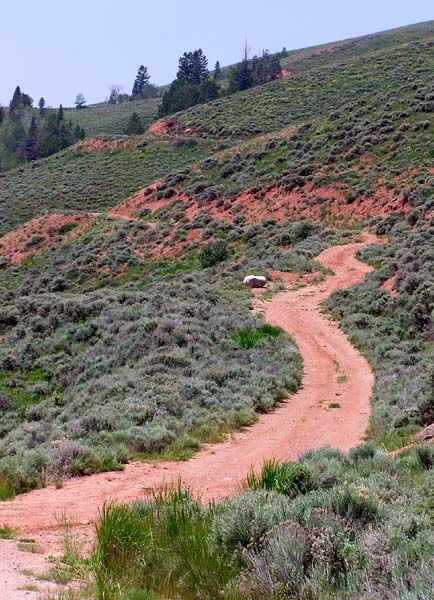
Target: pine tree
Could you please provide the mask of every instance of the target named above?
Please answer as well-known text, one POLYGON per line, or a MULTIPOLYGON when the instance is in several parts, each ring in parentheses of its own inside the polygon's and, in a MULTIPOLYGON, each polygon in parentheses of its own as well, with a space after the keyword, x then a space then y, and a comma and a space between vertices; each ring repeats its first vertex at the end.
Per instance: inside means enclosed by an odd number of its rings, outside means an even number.
POLYGON ((64 112, 62 104, 60 104, 57 116, 58 122, 61 123, 64 119, 64 112))
MULTIPOLYGON (((83 128, 81 128, 78 124, 74 127, 73 131, 74 139, 75 141, 86 138, 85 137, 85 132, 83 128)), ((71 125, 72 127, 72 122, 71 125)))
POLYGON ((209 79, 208 61, 202 50, 200 49, 191 52, 185 53, 180 57, 179 61, 177 77, 172 83, 169 89, 163 96, 162 102, 159 112, 160 116, 186 109, 199 103, 211 100, 218 96, 218 88, 216 82, 209 79))
POLYGON ((26 155, 26 159, 29 161, 34 161, 37 157, 37 144, 38 132, 35 119, 36 118, 32 117, 30 126, 27 134, 26 141, 25 149, 26 155))
POLYGON ((51 111, 45 123, 41 133, 40 140, 40 155, 43 157, 47 157, 56 152, 60 149, 59 134, 58 120, 57 116, 58 115, 51 111))
POLYGON ((0 126, 3 122, 5 117, 5 113, 4 109, 0 104, 0 126))
POLYGON ((58 132, 58 138, 60 150, 66 148, 74 142, 72 128, 68 128, 62 120, 58 132))
POLYGON ((184 53, 182 57, 180 57, 178 70, 177 79, 185 79, 197 85, 199 85, 207 78, 209 73, 208 68, 208 61, 202 50, 199 49, 192 52, 184 53))
POLYGON ((25 108, 26 107, 31 108, 33 104, 33 98, 31 98, 28 94, 22 93, 21 96, 21 107, 25 108))
POLYGON ((144 65, 141 65, 138 70, 133 86, 132 91, 132 97, 142 97, 150 83, 150 76, 147 69, 144 65))
POLYGON ((215 80, 215 79, 208 78, 204 80, 200 86, 200 102, 209 102, 218 98, 219 92, 219 88, 215 80))
POLYGON ((128 121, 125 131, 126 135, 136 135, 144 133, 143 125, 139 116, 136 112, 133 112, 131 116, 128 121))
POLYGON ((12 98, 9 105, 9 109, 12 114, 14 113, 21 108, 22 96, 20 86, 17 86, 15 90, 12 98))
POLYGON ((45 105, 46 103, 44 98, 42 96, 39 100, 38 105, 40 115, 42 118, 45 112, 45 105))
POLYGON ((221 68, 220 63, 221 62, 217 61, 214 68, 214 78, 217 82, 221 77, 221 68))

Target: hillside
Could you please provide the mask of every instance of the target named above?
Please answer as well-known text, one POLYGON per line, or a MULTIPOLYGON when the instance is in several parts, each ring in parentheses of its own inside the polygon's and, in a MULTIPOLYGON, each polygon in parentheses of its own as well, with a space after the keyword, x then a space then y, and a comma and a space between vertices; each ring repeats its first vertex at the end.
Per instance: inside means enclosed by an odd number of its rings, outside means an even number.
POLYGON ((144 100, 125 101, 120 104, 112 105, 106 102, 97 104, 89 105, 80 111, 74 108, 65 109, 65 114, 66 118, 84 129, 88 137, 97 136, 108 136, 123 135, 129 118, 134 111, 140 116, 145 129, 157 118, 160 99, 146 99, 144 100))
MULTIPOLYGON (((330 432, 357 429, 340 447, 346 450, 359 441, 369 419, 368 443, 351 450, 349 456, 331 448, 303 454, 299 463, 268 464, 261 477, 258 454, 243 495, 219 506, 200 507, 186 490, 167 492, 150 502, 102 512, 94 561, 80 565, 98 583, 94 598, 120 600, 162 597, 318 600, 340 598, 427 600, 432 583, 432 485, 433 449, 422 445, 393 458, 386 454, 412 444, 434 423, 434 21, 290 53, 282 58, 283 78, 156 121, 157 99, 65 112, 87 132, 88 138, 50 157, 0 174, 0 500, 56 481, 60 489, 69 477, 120 469, 129 460, 141 475, 134 494, 124 494, 123 473, 119 476, 119 498, 131 500, 166 473, 189 473, 195 462, 158 464, 162 459, 186 461, 205 445, 224 441, 236 454, 228 433, 250 426, 261 427, 276 407, 293 407, 294 449, 286 439, 269 458, 297 458, 301 451, 321 446, 316 435, 335 441, 330 432), (124 121, 136 109, 151 127, 142 136, 121 136, 124 121), (269 283, 262 299, 241 283, 248 273, 265 274, 269 283), (306 336, 327 351, 327 369, 297 337, 306 319, 306 336), (314 370, 331 380, 332 397, 322 397, 317 379, 306 379, 314 370), (304 425, 295 399, 302 397, 309 406, 314 421, 304 425), (370 412, 367 407, 372 380, 367 361, 375 377, 370 412), (160 541, 168 551, 170 569, 165 567, 160 541), (131 534, 140 538, 136 545, 122 547, 131 534), (350 408, 356 396, 361 401, 355 417, 350 408), (336 355, 339 340, 351 349, 336 355), (351 354, 356 374, 344 361, 351 354), (323 256, 346 257, 327 262, 323 256)), ((13 500, 2 513, 19 521, 13 500)), ((218 446, 209 453, 209 470, 218 458, 218 446)), ((212 485, 229 485, 219 470, 212 485)), ((69 496, 68 484, 50 506, 69 496)), ((198 494, 202 482, 186 477, 198 494)), ((280 434, 274 429, 267 433, 275 442, 280 434)), ((286 427, 274 412, 275 427, 286 427)))

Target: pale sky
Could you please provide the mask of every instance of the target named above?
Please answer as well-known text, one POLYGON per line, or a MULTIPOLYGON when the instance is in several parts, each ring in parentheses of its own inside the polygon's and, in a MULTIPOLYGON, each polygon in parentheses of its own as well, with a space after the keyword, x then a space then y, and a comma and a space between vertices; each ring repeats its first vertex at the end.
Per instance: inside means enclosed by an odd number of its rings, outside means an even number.
POLYGON ((128 93, 140 63, 147 65, 153 82, 159 84, 169 83, 176 74, 178 58, 183 52, 201 47, 208 57, 211 68, 217 59, 224 65, 238 62, 246 38, 254 54, 266 49, 273 51, 300 48, 434 19, 434 5, 432 0, 240 0, 149 0, 23 0, 3 3, 0 13, 2 24, 0 38, 0 103, 7 104, 17 84, 37 101, 43 95, 50 106, 71 106, 78 92, 83 92, 88 102, 102 101, 108 95, 111 84, 121 84, 128 93))

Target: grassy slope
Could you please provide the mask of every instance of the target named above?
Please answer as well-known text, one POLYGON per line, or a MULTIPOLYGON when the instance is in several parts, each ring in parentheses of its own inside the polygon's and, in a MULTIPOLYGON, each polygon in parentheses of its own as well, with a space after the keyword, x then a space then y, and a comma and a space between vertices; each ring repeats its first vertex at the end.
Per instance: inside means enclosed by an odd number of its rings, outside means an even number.
MULTIPOLYGON (((297 126, 264 137, 258 136, 236 149, 216 156, 214 160, 205 160, 183 179, 181 189, 200 201, 215 197, 233 198, 238 193, 247 189, 259 190, 272 185, 280 185, 283 193, 295 190, 307 210, 311 195, 316 209, 321 208, 323 218, 341 199, 348 206, 358 200, 362 203, 374 197, 377 189, 383 186, 385 194, 397 198, 422 175, 428 176, 433 157, 433 108, 431 78, 434 71, 433 45, 420 42, 392 50, 388 49, 343 66, 336 74, 331 66, 320 70, 324 80, 318 93, 310 87, 320 71, 308 71, 308 79, 300 75, 297 82, 278 82, 221 101, 221 111, 215 103, 189 111, 180 117, 181 121, 193 126, 196 122, 211 130, 220 120, 226 133, 235 128, 240 134, 243 118, 253 127, 254 122, 260 123, 257 129, 274 128, 281 118, 280 126, 297 126), (336 188, 330 198, 318 198, 328 186, 336 188), (299 122, 303 113, 308 122, 299 122), (271 126, 266 114, 273 115, 271 126), (289 93, 288 87, 293 87, 296 93, 289 93), (345 81, 339 94, 340 81, 345 81), (289 110, 282 109, 287 103, 289 110)), ((164 185, 169 188, 175 182, 169 175, 164 185)), ((416 187, 423 190, 427 183, 420 180, 416 187)))
POLYGON ((114 106, 107 103, 107 102, 90 105, 87 108, 79 110, 75 109, 65 109, 65 118, 72 121, 84 128, 87 136, 107 136, 120 135, 124 134, 125 128, 130 117, 133 112, 137 112, 141 118, 145 128, 149 126, 157 117, 160 99, 149 99, 145 100, 128 101, 114 106))
POLYGON ((145 136, 133 142, 130 148, 103 149, 93 152, 74 147, 52 157, 7 172, 0 180, 0 233, 5 232, 36 215, 55 210, 90 211, 101 211, 116 205, 124 199, 172 170, 188 165, 222 147, 222 142, 211 139, 188 140, 184 144, 181 140, 149 139, 145 136))

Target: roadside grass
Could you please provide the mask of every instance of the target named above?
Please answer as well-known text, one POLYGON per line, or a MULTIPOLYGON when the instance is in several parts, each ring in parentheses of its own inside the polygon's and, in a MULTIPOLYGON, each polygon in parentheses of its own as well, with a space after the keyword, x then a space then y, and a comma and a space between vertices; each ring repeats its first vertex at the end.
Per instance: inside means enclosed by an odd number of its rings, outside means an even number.
POLYGON ((2 525, 4 526, 0 526, 0 539, 15 539, 15 538, 17 534, 17 530, 7 524, 2 525))
POLYGON ((239 497, 227 500, 221 504, 203 504, 179 484, 157 492, 151 500, 128 505, 106 504, 100 515, 94 552, 88 564, 99 600, 176 597, 191 599, 251 600, 256 599, 275 600, 296 595, 300 600, 358 597, 368 585, 372 595, 388 593, 388 597, 401 597, 404 591, 417 597, 418 593, 429 589, 433 582, 431 549, 434 543, 429 503, 419 495, 431 485, 434 449, 414 449, 393 459, 367 446, 360 446, 349 456, 330 448, 308 452, 295 463, 267 461, 258 473, 251 472, 246 482, 247 488, 239 497), (402 581, 403 564, 410 577, 402 581), (382 568, 380 577, 374 567, 380 564, 382 568))

